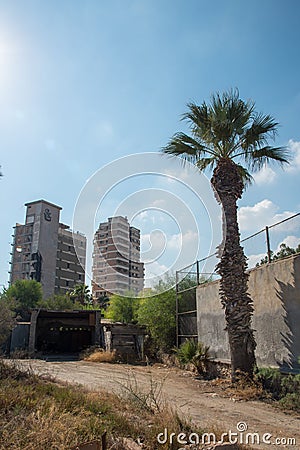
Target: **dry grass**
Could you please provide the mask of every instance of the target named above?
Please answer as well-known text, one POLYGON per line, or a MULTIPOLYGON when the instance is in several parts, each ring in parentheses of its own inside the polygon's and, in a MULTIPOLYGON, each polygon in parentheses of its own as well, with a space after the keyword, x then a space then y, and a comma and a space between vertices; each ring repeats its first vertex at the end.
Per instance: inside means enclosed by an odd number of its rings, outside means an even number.
POLYGON ((20 372, 16 367, 8 366, 0 360, 0 450, 65 450, 82 443, 94 440, 100 440, 105 429, 108 433, 108 449, 125 449, 123 438, 130 438, 137 442, 143 443, 143 450, 168 449, 177 450, 181 445, 162 445, 157 443, 157 436, 165 427, 177 434, 190 431, 189 424, 182 422, 176 413, 167 407, 161 409, 154 413, 148 409, 136 408, 136 404, 115 395, 104 393, 89 392, 80 387, 63 386, 56 383, 41 379, 31 373, 20 372))
POLYGON ((112 351, 98 350, 90 354, 84 358, 85 361, 96 362, 101 362, 114 363, 116 360, 116 351, 114 350, 112 351))

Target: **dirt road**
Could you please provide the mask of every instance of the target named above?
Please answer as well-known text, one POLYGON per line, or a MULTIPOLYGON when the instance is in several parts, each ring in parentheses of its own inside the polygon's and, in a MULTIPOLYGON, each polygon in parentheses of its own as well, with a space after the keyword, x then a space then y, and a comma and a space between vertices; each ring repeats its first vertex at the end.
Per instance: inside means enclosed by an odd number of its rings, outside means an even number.
MULTIPOLYGON (((129 382, 136 384, 141 391, 148 391, 150 385, 156 383, 161 386, 164 399, 181 414, 192 419, 194 423, 212 432, 216 429, 226 432, 230 431, 237 432, 237 423, 241 432, 246 427, 248 431, 243 433, 242 439, 245 439, 245 433, 258 433, 260 437, 260 445, 251 445, 252 448, 261 449, 268 449, 272 448, 293 450, 300 449, 300 417, 293 414, 287 414, 269 405, 256 401, 238 401, 233 398, 223 397, 219 390, 210 383, 197 380, 189 373, 175 368, 169 368, 157 365, 152 367, 87 362, 83 361, 55 362, 48 362, 40 360, 18 360, 17 364, 25 368, 29 368, 40 375, 50 375, 58 380, 74 384, 80 384, 91 390, 104 390, 120 394, 124 393, 129 382), (296 444, 287 444, 289 438, 296 438, 296 444), (269 437, 265 436, 265 444, 261 441, 266 432, 273 436, 269 437)), ((241 435, 238 432, 239 440, 241 435)), ((164 428, 162 423, 162 432, 164 428)))

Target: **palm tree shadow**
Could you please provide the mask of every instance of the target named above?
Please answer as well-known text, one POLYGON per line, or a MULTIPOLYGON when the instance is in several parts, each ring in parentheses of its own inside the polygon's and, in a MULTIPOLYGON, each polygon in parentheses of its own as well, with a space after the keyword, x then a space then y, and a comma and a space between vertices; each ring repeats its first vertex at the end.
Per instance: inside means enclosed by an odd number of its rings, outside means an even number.
POLYGON ((277 296, 280 300, 283 311, 283 315, 285 326, 285 330, 280 332, 282 344, 286 350, 285 355, 282 360, 277 362, 281 371, 296 372, 298 373, 300 369, 299 359, 300 355, 300 329, 299 322, 300 300, 300 279, 293 274, 294 284, 290 283, 285 283, 277 279, 276 280, 278 287, 276 291, 277 296))

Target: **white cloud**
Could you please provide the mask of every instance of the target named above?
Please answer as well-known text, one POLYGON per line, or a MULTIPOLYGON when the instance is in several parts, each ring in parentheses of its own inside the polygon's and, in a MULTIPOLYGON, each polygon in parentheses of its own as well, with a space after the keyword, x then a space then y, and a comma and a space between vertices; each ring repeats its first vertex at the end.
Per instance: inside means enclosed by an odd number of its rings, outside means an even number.
POLYGON ((145 265, 145 287, 154 287, 158 282, 160 278, 163 278, 164 274, 168 272, 169 268, 166 265, 158 263, 159 262, 155 261, 153 262, 145 265))
POLYGON ((188 168, 172 169, 167 169, 163 172, 167 177, 167 181, 171 183, 173 182, 185 180, 185 181, 190 179, 191 173, 191 168, 189 165, 188 168))
POLYGON ((166 249, 166 241, 167 241, 165 233, 160 230, 155 230, 150 233, 141 235, 141 260, 145 262, 155 261, 161 257, 164 253, 166 249))
POLYGON ((166 205, 166 200, 164 199, 158 199, 154 200, 151 204, 151 205, 154 209, 155 207, 158 208, 164 208, 166 205))
POLYGON ((253 177, 256 183, 259 185, 267 184, 271 184, 275 179, 277 175, 275 171, 265 165, 261 170, 253 175, 253 177))
POLYGON ((248 256, 248 267, 249 269, 255 267, 257 263, 261 263, 260 262, 264 257, 265 259, 266 253, 262 253, 260 254, 255 254, 248 256))
POLYGON ((148 211, 141 211, 135 218, 135 220, 148 220, 148 215, 149 217, 148 211))
MULTIPOLYGON (((288 247, 295 248, 300 244, 300 238, 292 235, 290 235, 285 238, 284 239, 281 243, 283 243, 287 245, 288 247)), ((280 251, 280 243, 275 251, 275 253, 276 253, 280 251)))
POLYGON ((288 147, 292 154, 292 160, 285 170, 288 172, 292 173, 299 172, 300 170, 300 142, 296 141, 293 141, 291 138, 288 143, 288 147))
MULTIPOLYGON (((269 226, 276 223, 281 221, 295 214, 294 212, 288 211, 282 213, 278 213, 279 207, 271 201, 267 199, 265 199, 252 206, 245 206, 240 208, 238 212, 238 218, 240 226, 241 231, 258 231, 266 226, 269 226)), ((284 227, 294 228, 296 224, 295 221, 290 221, 288 226, 286 222, 284 227)), ((278 229, 281 228, 281 232, 283 227, 278 227, 278 229)))

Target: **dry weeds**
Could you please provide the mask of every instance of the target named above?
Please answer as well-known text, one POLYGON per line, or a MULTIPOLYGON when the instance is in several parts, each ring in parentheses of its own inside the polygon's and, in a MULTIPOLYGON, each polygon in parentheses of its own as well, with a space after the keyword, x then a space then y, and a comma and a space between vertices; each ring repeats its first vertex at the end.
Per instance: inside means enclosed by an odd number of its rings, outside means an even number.
POLYGON ((83 359, 86 361, 95 362, 99 362, 114 363, 116 360, 116 351, 114 350, 112 351, 98 350, 91 354, 90 354, 83 359))
POLYGON ((0 360, 0 450, 65 450, 82 443, 94 440, 100 440, 105 429, 108 433, 108 449, 126 448, 120 446, 124 438, 129 438, 142 445, 144 450, 165 449, 170 449, 174 450, 180 447, 177 443, 172 446, 158 444, 157 435, 165 427, 177 434, 182 431, 186 432, 190 429, 188 424, 181 421, 176 413, 169 408, 165 407, 155 412, 145 409, 135 408, 137 404, 111 394, 85 391, 83 387, 63 386, 50 381, 44 380, 31 373, 20 372, 16 367, 8 366, 0 360))

